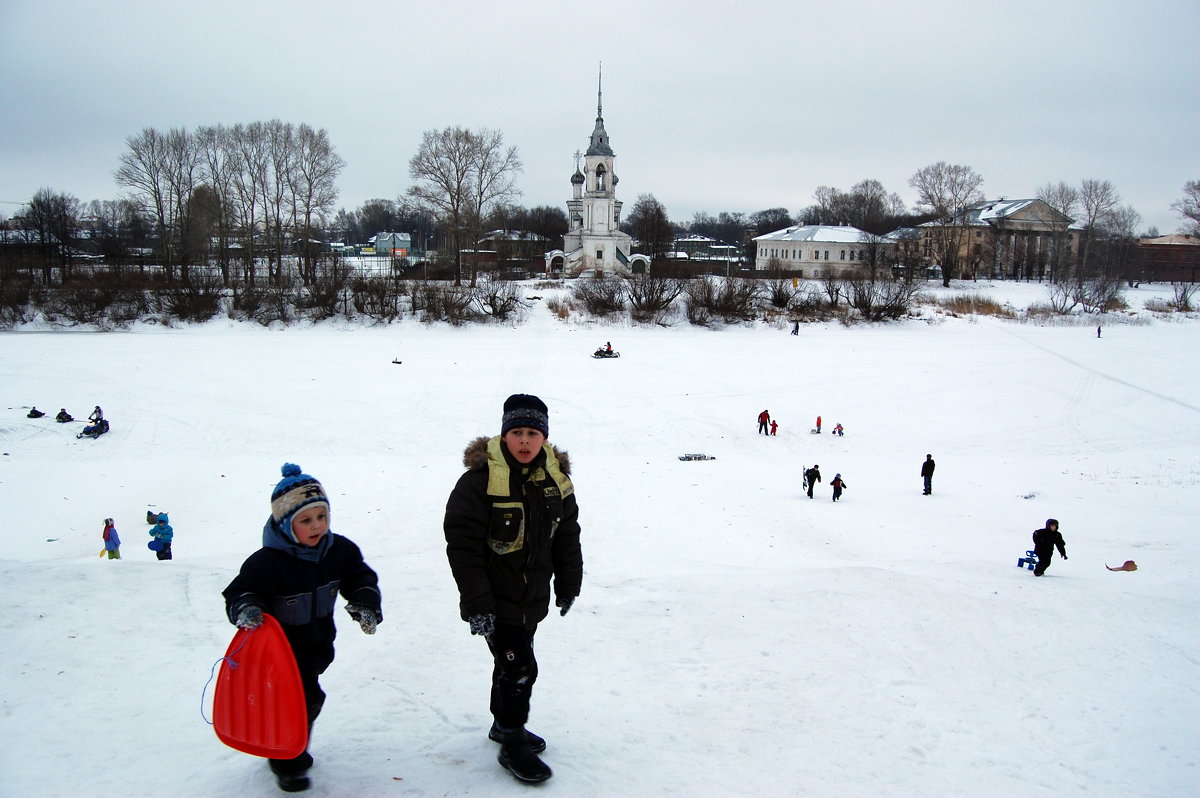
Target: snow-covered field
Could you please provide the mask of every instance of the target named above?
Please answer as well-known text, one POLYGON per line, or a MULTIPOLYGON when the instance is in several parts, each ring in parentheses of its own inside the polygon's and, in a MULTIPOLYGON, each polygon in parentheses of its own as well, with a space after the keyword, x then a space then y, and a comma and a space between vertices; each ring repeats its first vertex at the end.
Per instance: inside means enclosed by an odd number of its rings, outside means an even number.
MULTIPOLYGON (((339 608, 338 658, 322 680, 330 696, 313 736, 313 796, 524 796, 529 790, 500 769, 487 739, 489 655, 458 618, 457 597, 442 548, 441 515, 470 437, 498 432, 501 401, 512 392, 538 393, 551 407, 551 440, 571 453, 581 513, 586 574, 582 596, 566 619, 552 613, 539 632, 540 671, 530 728, 548 738, 553 778, 538 790, 564 796, 1192 796, 1200 794, 1200 553, 1195 540, 1200 509, 1200 321, 1123 324, 1042 327, 984 318, 943 318, 874 326, 736 327, 718 331, 557 322, 539 302, 521 326, 324 326, 276 331, 230 322, 106 333, 27 330, 0 334, 0 490, 5 514, 0 611, 0 796, 272 796, 278 792, 264 762, 222 746, 202 717, 202 690, 232 633, 219 592, 257 545, 281 463, 297 462, 331 491, 333 530, 354 539, 380 574, 386 619, 375 637, 363 636, 339 608), (1049 516, 1060 519, 1069 554, 1040 579, 1015 564, 1049 516), (176 559, 159 563, 146 548, 146 509, 170 511, 176 559), (60 406, 83 418, 102 404, 113 431, 93 442, 51 419, 60 406), (849 484, 839 504, 824 483, 811 501, 800 492, 801 471, 814 463, 849 484), (98 558, 102 518, 113 515, 125 544, 120 562, 98 558), (922 496, 919 469, 926 452, 937 460, 933 497, 922 496), (755 418, 766 407, 780 423, 778 438, 757 436, 755 418), (607 339, 623 356, 603 362, 588 355, 607 339), (845 437, 808 434, 818 413, 845 437), (1139 565, 1133 574, 1106 571, 1130 558, 1139 565), (680 462, 690 451, 711 454, 712 462, 680 462), (50 413, 39 421, 24 418, 31 403, 50 413)), ((970 287, 1021 308, 1045 298, 1035 285, 970 287)), ((1148 286, 1128 293, 1132 308, 1170 292, 1148 286)))

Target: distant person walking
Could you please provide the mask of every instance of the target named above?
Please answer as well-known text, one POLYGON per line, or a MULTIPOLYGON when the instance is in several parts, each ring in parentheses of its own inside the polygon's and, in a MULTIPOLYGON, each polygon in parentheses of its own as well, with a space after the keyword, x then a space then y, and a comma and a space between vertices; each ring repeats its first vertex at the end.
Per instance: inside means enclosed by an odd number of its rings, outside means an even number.
POLYGON ((821 482, 821 475, 819 471, 819 465, 815 464, 804 472, 804 486, 810 499, 814 498, 813 493, 815 484, 821 482))
POLYGON ((769 435, 768 426, 771 420, 768 410, 764 409, 758 416, 758 432, 765 435, 769 435))
POLYGON ((104 521, 104 527, 102 535, 105 549, 109 559, 120 559, 120 548, 121 542, 112 518, 106 518, 104 521))
POLYGON ((777 436, 777 431, 778 425, 776 421, 772 420, 770 423, 770 436, 777 436))
POLYGON ((819 435, 821 432, 822 422, 822 418, 819 414, 816 418, 816 431, 819 435))
POLYGON ((791 335, 795 335, 798 336, 799 326, 799 321, 794 321, 792 326, 791 335))
POLYGON ((1032 536, 1037 563, 1034 570, 1034 575, 1038 577, 1043 576, 1048 567, 1053 556, 1054 549, 1056 548, 1064 561, 1068 559, 1065 550, 1065 542, 1059 530, 1059 523, 1055 518, 1047 519, 1045 527, 1034 532, 1032 536))
POLYGON ((924 484, 924 488, 923 495, 931 495, 932 491, 932 479, 935 468, 935 463, 931 454, 927 454, 926 459, 923 463, 920 471, 924 484))
POLYGON ((830 483, 833 489, 832 497, 832 501, 837 502, 840 498, 843 491, 847 486, 839 472, 830 483))

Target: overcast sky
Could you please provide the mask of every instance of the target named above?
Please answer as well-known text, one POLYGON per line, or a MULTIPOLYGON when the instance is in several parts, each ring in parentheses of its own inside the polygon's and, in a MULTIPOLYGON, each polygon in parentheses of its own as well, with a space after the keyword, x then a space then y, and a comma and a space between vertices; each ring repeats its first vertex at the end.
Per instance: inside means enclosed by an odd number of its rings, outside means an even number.
POLYGON ((846 189, 864 178, 876 179, 911 205, 916 198, 907 181, 919 168, 939 160, 971 166, 982 175, 987 196, 1029 197, 1046 182, 1108 179, 1149 226, 1173 233, 1182 221, 1169 207, 1187 181, 1200 179, 1200 7, 1198 0, 1009 0, 1005 2, 745 0, 546 2, 231 0, 184 3, 142 0, 0 0, 0 215, 11 216, 43 186, 88 201, 122 196, 112 177, 128 137, 148 127, 161 130, 277 119, 324 129, 347 165, 339 181, 339 206, 352 209, 371 197, 398 198, 411 185, 407 166, 425 130, 454 126, 498 129, 523 158, 522 204, 566 207, 576 149, 585 149, 595 120, 597 65, 604 63, 604 117, 627 210, 641 193, 654 194, 674 221, 689 221, 694 213, 806 207, 821 184, 846 189))

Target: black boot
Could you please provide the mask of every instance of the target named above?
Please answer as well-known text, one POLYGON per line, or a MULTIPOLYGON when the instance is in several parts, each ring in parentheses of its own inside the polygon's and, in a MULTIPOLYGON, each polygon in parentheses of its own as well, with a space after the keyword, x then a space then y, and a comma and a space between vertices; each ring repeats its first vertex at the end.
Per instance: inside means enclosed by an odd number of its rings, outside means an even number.
POLYGON ((540 783, 552 777, 552 771, 537 755, 532 748, 525 729, 521 726, 513 730, 504 732, 504 736, 497 762, 519 780, 528 783, 540 783))
MULTIPOLYGON (((546 750, 546 743, 544 739, 530 731, 526 730, 526 737, 530 747, 534 753, 540 753, 546 750)), ((494 721, 488 734, 489 739, 500 744, 504 742, 504 734, 494 721)))
POLYGON ((311 783, 307 773, 313 763, 311 755, 304 751, 299 757, 287 760, 269 759, 269 766, 276 777, 279 788, 286 792, 300 792, 309 789, 311 783))

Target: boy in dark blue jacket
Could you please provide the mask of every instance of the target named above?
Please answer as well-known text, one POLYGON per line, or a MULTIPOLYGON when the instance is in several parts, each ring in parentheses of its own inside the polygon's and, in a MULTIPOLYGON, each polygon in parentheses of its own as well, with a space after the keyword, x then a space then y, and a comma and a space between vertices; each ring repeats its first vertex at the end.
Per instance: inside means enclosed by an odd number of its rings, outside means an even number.
MULTIPOLYGON (((271 515, 263 528, 263 547, 245 560, 237 576, 223 592, 228 619, 240 628, 251 629, 261 625, 264 613, 271 613, 281 625, 292 648, 304 688, 310 730, 326 699, 317 679, 333 661, 336 630, 332 614, 338 592, 347 600, 346 610, 366 634, 373 634, 382 619, 381 600, 376 573, 366 564, 356 543, 330 531, 328 496, 320 483, 293 464, 283 465, 283 477, 271 495, 271 515)), ((281 788, 289 793, 309 788, 307 772, 314 762, 307 750, 292 760, 268 760, 281 788)))

